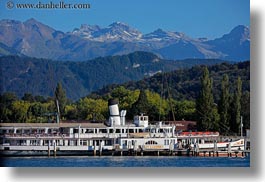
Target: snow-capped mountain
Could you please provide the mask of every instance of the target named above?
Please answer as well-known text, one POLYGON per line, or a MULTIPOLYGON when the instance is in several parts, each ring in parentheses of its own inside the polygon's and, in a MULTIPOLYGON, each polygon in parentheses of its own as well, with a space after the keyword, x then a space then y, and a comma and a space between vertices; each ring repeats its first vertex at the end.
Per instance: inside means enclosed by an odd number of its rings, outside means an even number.
POLYGON ((100 28, 99 26, 95 25, 94 26, 84 25, 81 26, 80 29, 75 29, 72 33, 75 35, 77 35, 89 40, 97 41, 101 42, 124 41, 133 41, 138 40, 141 38, 142 34, 137 30, 124 23, 118 22, 114 22, 107 27, 105 28, 100 28))
POLYGON ((75 35, 85 38, 89 39, 92 38, 93 38, 93 33, 100 30, 100 27, 97 25, 92 25, 82 24, 79 30, 77 27, 72 33, 75 35))
MULTIPOLYGON (((106 27, 101 27, 97 25, 91 25, 83 24, 80 28, 76 28, 72 31, 67 33, 57 30, 33 19, 23 22, 12 20, 0 20, 0 42, 3 48, 7 50, 28 56, 40 58, 46 58, 60 60, 73 60, 78 61, 90 59, 97 57, 125 54, 137 51, 147 51, 152 52, 161 57, 167 59, 204 58, 214 58, 238 61, 246 60, 250 60, 250 35, 248 27, 241 25, 234 28, 231 32, 213 40, 209 40, 206 38, 193 38, 179 32, 173 31, 167 31, 159 29, 147 34, 143 34, 138 30, 124 23, 119 22, 115 22, 106 27)), ((5 55, 4 52, 9 52, 3 50, 0 55, 5 55)))
POLYGON ((143 39, 148 40, 158 41, 165 40, 177 40, 181 39, 185 37, 185 34, 183 33, 175 32, 165 31, 160 28, 156 30, 155 31, 150 33, 143 36, 143 39))

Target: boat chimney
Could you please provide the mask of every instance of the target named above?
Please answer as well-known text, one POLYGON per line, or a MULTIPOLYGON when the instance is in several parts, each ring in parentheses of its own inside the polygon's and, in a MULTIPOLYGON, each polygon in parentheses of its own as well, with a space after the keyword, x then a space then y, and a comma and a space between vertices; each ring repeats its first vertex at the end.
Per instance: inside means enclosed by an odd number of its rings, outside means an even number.
POLYGON ((120 116, 121 120, 121 125, 124 126, 125 126, 125 122, 126 110, 122 110, 121 113, 121 118, 120 116))
POLYGON ((114 125, 118 126, 116 125, 121 125, 121 120, 119 112, 118 101, 119 100, 113 99, 109 99, 108 104, 110 116, 109 119, 109 125, 112 126, 114 125))

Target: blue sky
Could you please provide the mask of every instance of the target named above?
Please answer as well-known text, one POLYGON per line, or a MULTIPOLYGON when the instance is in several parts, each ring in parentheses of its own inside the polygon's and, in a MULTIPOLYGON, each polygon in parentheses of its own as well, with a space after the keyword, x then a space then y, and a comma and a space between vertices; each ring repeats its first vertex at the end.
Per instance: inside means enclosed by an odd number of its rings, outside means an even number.
MULTIPOLYGON (((228 32, 237 25, 250 25, 250 9, 249 0, 80 0, 76 1, 70 0, 64 0, 64 2, 85 3, 89 3, 92 8, 85 10, 64 10, 60 9, 54 10, 46 10, 12 9, 10 10, 6 8, 6 2, 9 0, 0 0, 0 19, 12 19, 24 21, 30 18, 34 18, 58 30, 65 31, 63 32, 71 31, 82 24, 96 24, 104 27, 116 21, 124 22, 144 33, 148 33, 153 31, 158 28, 161 28, 165 30, 183 32, 192 37, 203 37, 214 38, 219 37, 228 32)), ((13 0, 14 3, 18 2, 23 3, 37 3, 37 0, 13 0)), ((60 0, 39 0, 43 3, 52 1, 57 4, 60 0)))

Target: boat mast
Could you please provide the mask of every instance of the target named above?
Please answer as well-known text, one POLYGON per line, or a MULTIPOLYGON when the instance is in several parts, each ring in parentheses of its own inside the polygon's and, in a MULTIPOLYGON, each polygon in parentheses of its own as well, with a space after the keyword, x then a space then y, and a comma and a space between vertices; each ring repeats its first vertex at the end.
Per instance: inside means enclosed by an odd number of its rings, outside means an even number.
POLYGON ((57 123, 60 123, 60 115, 59 102, 57 98, 56 100, 56 104, 57 110, 56 119, 57 123))
POLYGON ((240 129, 241 137, 243 137, 243 120, 241 115, 240 120, 240 129))
POLYGON ((175 116, 174 111, 172 105, 171 99, 171 95, 169 89, 169 82, 166 77, 167 84, 167 88, 168 96, 169 104, 171 109, 173 120, 174 122, 175 120, 175 116))

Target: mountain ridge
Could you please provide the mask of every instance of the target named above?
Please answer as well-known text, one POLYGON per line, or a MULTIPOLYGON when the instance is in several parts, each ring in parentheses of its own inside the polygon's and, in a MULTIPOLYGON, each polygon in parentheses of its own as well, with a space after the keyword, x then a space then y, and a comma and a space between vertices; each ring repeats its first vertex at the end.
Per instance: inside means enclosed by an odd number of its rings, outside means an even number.
POLYGON ((126 54, 142 50, 151 52, 160 56, 161 58, 174 60, 178 59, 195 58, 203 59, 207 58, 240 61, 250 59, 250 32, 248 27, 243 25, 237 26, 228 33, 218 38, 210 40, 206 38, 192 38, 183 33, 175 31, 166 31, 159 28, 150 33, 144 34, 125 23, 119 22, 115 22, 106 27, 101 27, 97 25, 90 25, 84 24, 70 32, 62 32, 40 22, 32 18, 24 22, 13 20, 0 20, 0 42, 6 46, 20 53, 30 57, 43 58, 61 60, 82 61, 91 59, 102 56, 109 56, 126 54))

